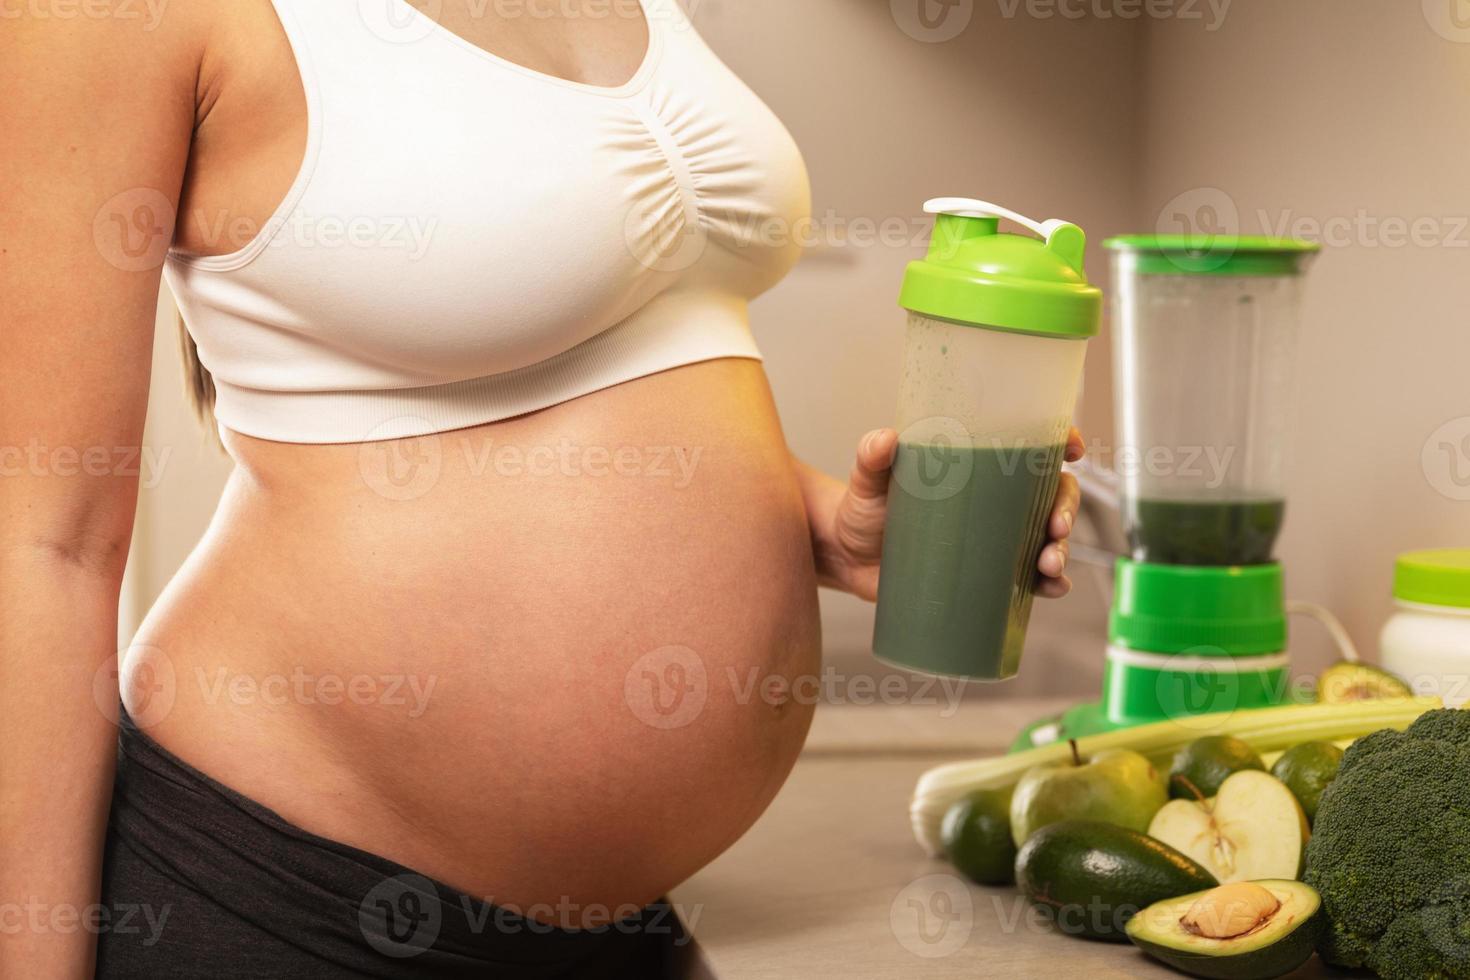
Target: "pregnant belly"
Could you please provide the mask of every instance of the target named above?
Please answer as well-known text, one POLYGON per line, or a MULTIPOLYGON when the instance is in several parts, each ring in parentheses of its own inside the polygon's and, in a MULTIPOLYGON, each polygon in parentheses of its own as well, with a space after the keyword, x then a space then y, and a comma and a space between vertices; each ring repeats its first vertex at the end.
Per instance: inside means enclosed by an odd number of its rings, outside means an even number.
POLYGON ((354 447, 284 447, 231 438, 240 467, 210 534, 144 625, 124 673, 128 707, 166 748, 309 830, 384 855, 474 895, 572 927, 654 898, 711 860, 755 821, 788 773, 810 722, 800 680, 817 673, 820 642, 811 554, 802 504, 761 370, 755 362, 720 360, 608 390, 524 419, 414 441, 354 447))

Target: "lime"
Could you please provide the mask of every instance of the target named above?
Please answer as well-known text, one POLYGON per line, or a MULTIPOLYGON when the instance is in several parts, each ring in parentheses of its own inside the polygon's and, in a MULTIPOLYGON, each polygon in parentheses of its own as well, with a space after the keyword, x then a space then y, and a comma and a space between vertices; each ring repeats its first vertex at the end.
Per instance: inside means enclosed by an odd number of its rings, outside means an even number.
POLYGON ((1014 881, 1014 864, 1017 850, 1012 838, 1009 815, 1011 791, 1007 790, 977 790, 953 804, 946 813, 941 826, 941 841, 948 857, 955 868, 977 883, 989 885, 1004 885, 1014 881))
POLYGON ((1233 773, 1244 770, 1256 770, 1265 771, 1266 767, 1258 754, 1245 742, 1232 736, 1205 736, 1188 744, 1176 754, 1169 772, 1169 793, 1172 798, 1193 800, 1199 797, 1212 797, 1217 793, 1221 784, 1233 773))
POLYGON ((1313 821, 1323 792, 1336 776, 1344 754, 1342 749, 1328 742, 1314 741, 1296 745, 1283 754, 1272 767, 1271 773, 1287 786, 1298 799, 1309 821, 1313 821))

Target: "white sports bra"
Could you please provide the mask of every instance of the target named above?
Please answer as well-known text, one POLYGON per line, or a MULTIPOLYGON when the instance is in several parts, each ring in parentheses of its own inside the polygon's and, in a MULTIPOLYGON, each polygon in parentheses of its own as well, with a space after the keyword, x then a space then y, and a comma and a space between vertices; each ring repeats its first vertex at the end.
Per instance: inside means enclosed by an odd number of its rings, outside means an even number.
POLYGON ((273 0, 300 68, 308 109, 307 152, 294 184, 260 235, 234 254, 202 257, 171 251, 164 272, 215 385, 218 424, 258 438, 295 443, 348 443, 422 435, 509 418, 676 366, 722 357, 760 358, 748 327, 747 302, 780 280, 799 257, 793 228, 810 213, 809 187, 800 153, 783 125, 706 47, 674 0, 641 0, 649 33, 648 52, 632 80, 616 88, 580 84, 519 66, 476 47, 401 0, 273 0))

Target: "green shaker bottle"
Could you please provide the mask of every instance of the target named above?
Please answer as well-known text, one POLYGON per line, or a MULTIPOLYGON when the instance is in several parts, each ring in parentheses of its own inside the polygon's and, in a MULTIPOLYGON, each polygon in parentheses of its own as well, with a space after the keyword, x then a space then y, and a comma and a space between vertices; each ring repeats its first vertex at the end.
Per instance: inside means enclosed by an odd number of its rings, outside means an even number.
POLYGON ((910 311, 898 414, 899 446, 890 483, 873 652, 884 661, 915 671, 990 680, 1012 677, 1018 670, 1046 528, 1080 381, 1087 339, 1098 332, 1102 294, 1084 276, 1084 233, 1076 225, 1054 219, 1040 223, 985 202, 946 197, 926 203, 926 212, 938 215, 927 256, 907 268, 899 303, 910 311), (998 232, 1003 217, 1041 236, 998 232))

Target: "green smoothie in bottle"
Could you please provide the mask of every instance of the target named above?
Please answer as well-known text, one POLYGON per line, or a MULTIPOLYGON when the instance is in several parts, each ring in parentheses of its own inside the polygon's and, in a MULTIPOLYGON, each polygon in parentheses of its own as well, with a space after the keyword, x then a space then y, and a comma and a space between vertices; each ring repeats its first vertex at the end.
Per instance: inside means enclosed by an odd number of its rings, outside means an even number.
POLYGON ((937 219, 927 258, 909 265, 899 303, 910 311, 898 419, 899 443, 889 490, 873 649, 882 660, 916 671, 991 680, 1013 676, 1018 670, 1071 416, 1089 337, 1097 332, 1101 303, 1100 291, 1088 284, 1083 271, 1084 234, 1075 225, 1054 219, 1039 223, 985 202, 942 198, 925 206, 937 219), (1036 235, 1000 233, 1001 217, 1026 227, 1036 235))
POLYGON ((884 602, 877 618, 874 646, 883 651, 913 649, 931 656, 952 658, 938 666, 946 673, 1003 677, 1016 673, 1029 618, 1040 550, 1043 546, 1065 444, 1007 449, 961 448, 900 442, 895 463, 896 475, 890 490, 881 578, 884 602))

